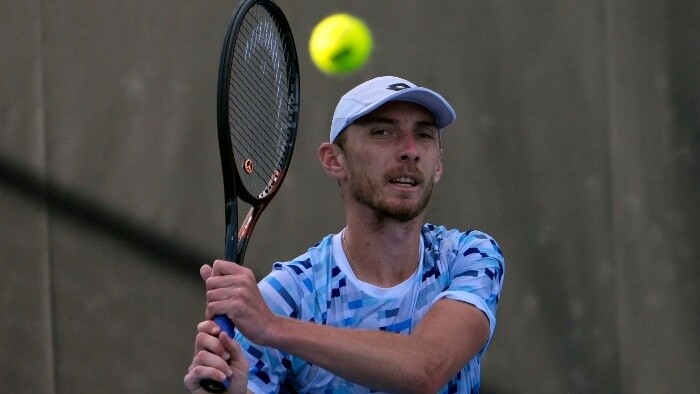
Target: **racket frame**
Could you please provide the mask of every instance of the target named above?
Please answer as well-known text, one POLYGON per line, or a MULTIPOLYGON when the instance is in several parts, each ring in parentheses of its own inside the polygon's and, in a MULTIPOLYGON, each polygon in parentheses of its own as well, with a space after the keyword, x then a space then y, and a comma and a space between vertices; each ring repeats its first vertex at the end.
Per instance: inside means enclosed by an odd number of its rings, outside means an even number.
POLYGON ((224 186, 226 233, 224 259, 241 264, 253 229, 262 212, 276 194, 286 175, 292 156, 297 131, 299 112, 299 93, 300 89, 298 59, 290 26, 281 8, 271 0, 245 0, 238 5, 229 24, 220 60, 217 96, 217 122, 220 153, 224 186), (278 27, 278 31, 286 32, 279 37, 287 49, 284 54, 290 56, 287 60, 288 72, 290 104, 290 134, 288 152, 280 170, 275 175, 276 180, 268 192, 261 196, 253 196, 244 186, 239 173, 242 164, 233 152, 229 121, 229 103, 230 81, 232 71, 230 65, 239 31, 247 12, 255 5, 263 6, 274 19, 278 27), (252 206, 238 231, 238 223, 237 198, 252 206))
MULTIPOLYGON (((229 23, 220 59, 217 92, 217 127, 224 188, 226 230, 224 259, 241 265, 252 232, 262 212, 276 194, 286 175, 293 153, 298 125, 300 88, 298 58, 291 28, 281 8, 271 0, 244 0, 237 6, 229 23), (229 115, 229 104, 230 82, 232 71, 230 66, 240 28, 249 10, 256 5, 264 7, 277 25, 285 48, 284 54, 289 57, 286 62, 290 102, 288 123, 290 132, 285 160, 273 177, 273 181, 260 196, 253 196, 245 187, 240 176, 239 158, 233 153, 229 115), (238 231, 238 198, 252 206, 238 231)), ((204 378, 200 384, 209 392, 225 392, 229 386, 228 380, 219 382, 204 378)), ((234 325, 224 314, 213 317, 215 322, 233 338, 234 325)))

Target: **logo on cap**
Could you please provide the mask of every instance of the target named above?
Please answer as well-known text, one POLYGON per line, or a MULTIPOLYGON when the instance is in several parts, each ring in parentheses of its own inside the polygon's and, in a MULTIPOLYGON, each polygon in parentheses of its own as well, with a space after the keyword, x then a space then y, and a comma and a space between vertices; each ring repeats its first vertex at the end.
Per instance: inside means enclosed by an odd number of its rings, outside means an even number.
POLYGON ((396 91, 400 91, 411 87, 405 83, 394 83, 396 84, 389 85, 387 88, 387 89, 396 91))

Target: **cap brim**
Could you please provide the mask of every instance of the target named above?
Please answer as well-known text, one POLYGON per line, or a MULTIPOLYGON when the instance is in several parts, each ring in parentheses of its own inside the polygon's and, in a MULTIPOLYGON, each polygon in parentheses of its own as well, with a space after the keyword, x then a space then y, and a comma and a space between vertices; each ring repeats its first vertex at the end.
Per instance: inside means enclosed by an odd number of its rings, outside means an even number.
POLYGON ((420 87, 403 89, 380 100, 373 103, 351 117, 346 119, 346 124, 351 124, 364 115, 368 114, 387 102, 394 101, 405 101, 418 104, 428 109, 435 117, 438 128, 441 129, 452 123, 456 118, 455 112, 448 102, 439 94, 429 89, 420 87))

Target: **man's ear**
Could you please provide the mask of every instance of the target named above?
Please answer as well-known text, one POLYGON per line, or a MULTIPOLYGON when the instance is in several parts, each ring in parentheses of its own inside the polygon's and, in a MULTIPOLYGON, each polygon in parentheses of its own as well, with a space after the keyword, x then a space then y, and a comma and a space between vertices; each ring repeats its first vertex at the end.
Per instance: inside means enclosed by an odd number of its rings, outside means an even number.
POLYGON ((436 168, 434 175, 434 183, 438 183, 441 178, 443 172, 442 157, 442 148, 440 151, 440 155, 436 168))
POLYGON ((334 178, 339 179, 345 176, 345 155, 338 145, 324 141, 320 146, 318 150, 319 159, 322 167, 328 175, 334 178))

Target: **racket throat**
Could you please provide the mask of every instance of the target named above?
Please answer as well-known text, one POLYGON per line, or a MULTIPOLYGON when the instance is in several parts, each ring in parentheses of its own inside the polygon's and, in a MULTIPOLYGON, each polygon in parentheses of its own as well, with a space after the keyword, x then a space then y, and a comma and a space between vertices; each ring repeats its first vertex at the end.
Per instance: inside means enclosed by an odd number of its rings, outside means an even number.
POLYGON ((238 237, 241 238, 245 237, 246 235, 250 233, 250 229, 253 218, 253 209, 251 209, 246 216, 241 224, 240 231, 239 229, 238 237))
POLYGON ((250 236, 259 218, 261 213, 265 207, 265 205, 256 205, 251 208, 242 222, 238 234, 238 241, 236 257, 236 261, 237 263, 242 261, 245 254, 250 236))

